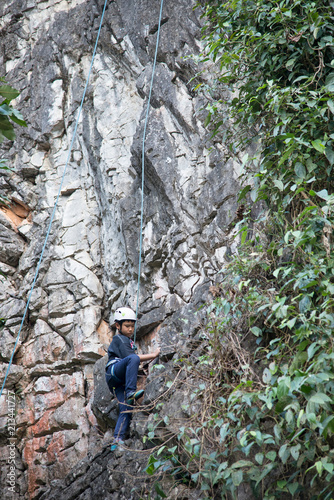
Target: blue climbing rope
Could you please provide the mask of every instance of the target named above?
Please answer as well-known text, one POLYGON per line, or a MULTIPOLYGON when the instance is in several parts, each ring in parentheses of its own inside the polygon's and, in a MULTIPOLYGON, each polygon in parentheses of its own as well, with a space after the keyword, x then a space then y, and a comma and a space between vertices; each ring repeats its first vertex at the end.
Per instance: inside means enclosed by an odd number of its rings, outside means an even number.
MULTIPOLYGON (((152 90, 156 64, 160 33, 162 13, 163 7, 163 0, 161 0, 157 36, 156 45, 150 86, 145 119, 143 135, 142 148, 142 172, 141 195, 141 208, 140 231, 139 256, 138 275, 137 293, 136 312, 136 318, 138 317, 139 303, 140 280, 141 272, 142 251, 143 235, 143 220, 144 198, 144 190, 145 168, 145 161, 144 157, 145 153, 145 146, 146 132, 148 120, 152 90)), ((137 324, 137 320, 135 324, 134 337, 134 344, 136 340, 137 324)))
POLYGON ((20 336, 21 332, 28 309, 32 294, 38 275, 44 253, 50 233, 62 187, 72 150, 83 105, 95 57, 103 21, 104 16, 108 0, 105 0, 99 28, 95 45, 89 70, 81 102, 79 108, 78 116, 76 121, 72 139, 70 145, 60 185, 57 196, 51 216, 46 236, 33 281, 24 313, 14 347, 0 393, 1 398, 10 369, 15 352, 20 336))

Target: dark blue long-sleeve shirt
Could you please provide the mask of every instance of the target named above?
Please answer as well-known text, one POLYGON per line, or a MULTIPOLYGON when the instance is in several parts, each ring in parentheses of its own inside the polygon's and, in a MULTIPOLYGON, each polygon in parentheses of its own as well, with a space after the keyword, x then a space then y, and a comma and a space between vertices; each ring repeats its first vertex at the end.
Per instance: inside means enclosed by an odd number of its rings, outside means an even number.
POLYGON ((134 353, 135 349, 134 342, 129 338, 124 335, 119 333, 114 336, 110 345, 108 349, 108 361, 113 359, 118 358, 122 359, 134 353))

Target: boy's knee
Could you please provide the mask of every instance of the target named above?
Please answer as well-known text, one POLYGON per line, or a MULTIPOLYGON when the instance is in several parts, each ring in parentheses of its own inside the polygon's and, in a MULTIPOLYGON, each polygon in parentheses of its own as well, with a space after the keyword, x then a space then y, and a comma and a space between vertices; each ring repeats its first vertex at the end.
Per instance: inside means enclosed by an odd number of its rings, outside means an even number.
POLYGON ((140 363, 140 359, 138 355, 136 354, 132 354, 134 355, 130 355, 128 356, 129 362, 133 365, 138 365, 138 367, 140 363))
POLYGON ((130 357, 134 358, 134 362, 138 363, 139 366, 140 362, 140 359, 138 355, 136 354, 135 354, 130 357))

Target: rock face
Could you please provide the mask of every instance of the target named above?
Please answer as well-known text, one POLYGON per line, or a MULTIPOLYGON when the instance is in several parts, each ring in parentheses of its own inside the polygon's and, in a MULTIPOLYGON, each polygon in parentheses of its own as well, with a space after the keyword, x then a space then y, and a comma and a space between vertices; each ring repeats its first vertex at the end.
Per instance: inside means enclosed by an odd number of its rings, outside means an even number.
MULTIPOLYGON (((53 498, 49 486, 65 477, 83 459, 102 453, 116 414, 115 405, 103 383, 103 360, 110 338, 108 324, 112 311, 121 304, 135 307, 137 286, 141 184, 141 153, 144 121, 157 33, 159 3, 148 0, 115 0, 108 3, 87 95, 45 253, 0 406, 1 442, 1 485, 8 484, 8 414, 10 390, 15 392, 15 498, 53 498), (96 385, 94 398, 94 364, 96 385)), ((164 362, 168 363, 182 342, 179 334, 193 335, 201 318, 193 314, 208 297, 208 291, 231 248, 226 230, 235 216, 237 180, 234 164, 224 161, 224 145, 210 142, 202 124, 201 99, 193 95, 189 81, 197 70, 189 57, 200 50, 200 12, 194 10, 195 0, 165 0, 152 102, 145 146, 143 257, 139 300, 141 316, 138 333, 141 349, 146 350, 156 343, 161 344, 164 362)), ((8 276, 1 284, 1 317, 8 319, 1 332, 0 367, 3 380, 20 325, 62 176, 99 25, 103 0, 2 0, 0 7, 0 62, 8 82, 22 92, 15 105, 25 117, 29 127, 17 131, 16 142, 3 144, 1 152, 15 172, 0 173, 0 189, 11 201, 11 206, 0 209, 0 270, 8 276)), ((127 491, 119 494, 116 481, 109 489, 110 498, 129 498, 127 491)), ((134 417, 132 431, 139 438, 145 427, 134 417)), ((147 386, 147 402, 159 393, 160 387, 147 386)))

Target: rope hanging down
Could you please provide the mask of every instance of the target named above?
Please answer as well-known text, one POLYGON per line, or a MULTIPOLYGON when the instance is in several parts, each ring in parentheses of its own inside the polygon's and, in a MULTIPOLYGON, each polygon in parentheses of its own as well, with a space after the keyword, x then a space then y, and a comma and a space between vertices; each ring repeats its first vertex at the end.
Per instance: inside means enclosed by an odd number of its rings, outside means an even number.
POLYGON ((70 158, 72 150, 83 105, 94 61, 104 16, 108 0, 105 0, 99 28, 95 45, 89 70, 81 102, 79 108, 79 110, 69 150, 57 196, 51 216, 47 232, 42 250, 36 270, 33 282, 30 291, 24 313, 14 347, 0 393, 1 398, 10 369, 17 345, 28 309, 32 294, 38 275, 43 256, 50 233, 52 224, 55 214, 63 183, 65 175, 70 158))
MULTIPOLYGON (((143 219, 144 197, 144 190, 145 168, 145 161, 144 157, 145 153, 145 146, 146 132, 147 126, 150 107, 151 96, 155 71, 159 42, 161 23, 162 14, 163 6, 163 0, 161 0, 157 36, 156 45, 150 86, 145 119, 143 135, 142 148, 142 172, 141 195, 141 208, 140 231, 139 258, 138 271, 137 297, 136 308, 136 318, 138 317, 139 301, 140 280, 141 272, 142 251, 143 233, 143 219)), ((136 340, 137 325, 137 321, 135 322, 134 339, 134 344, 136 340)))

